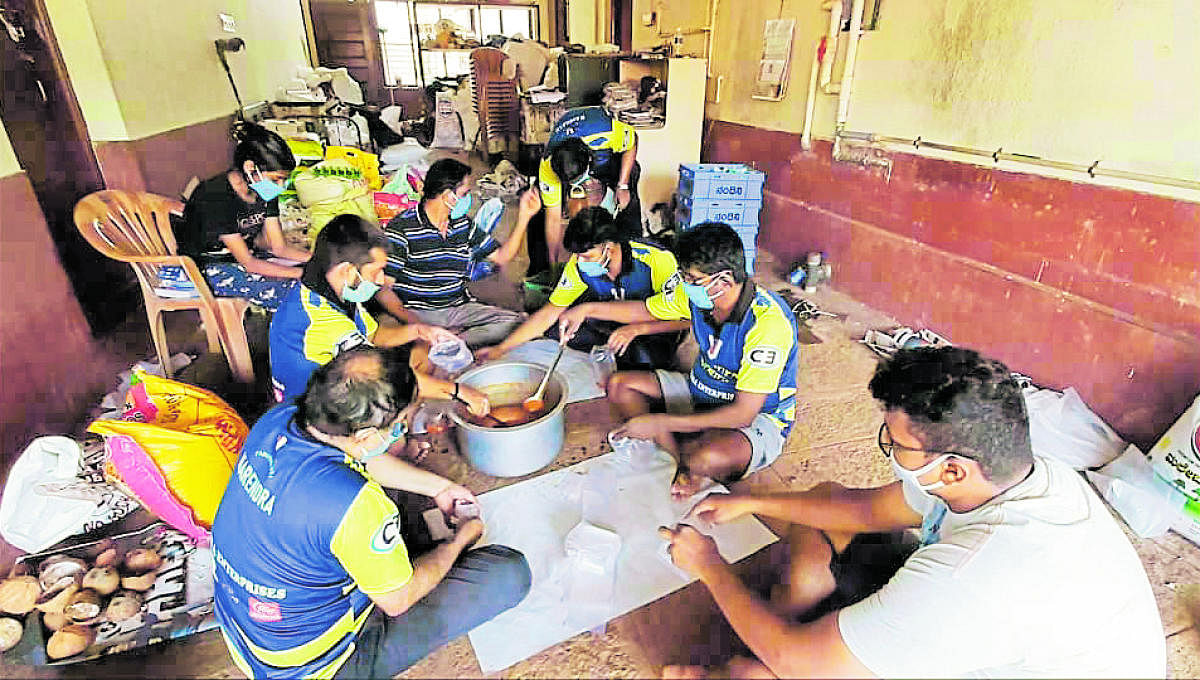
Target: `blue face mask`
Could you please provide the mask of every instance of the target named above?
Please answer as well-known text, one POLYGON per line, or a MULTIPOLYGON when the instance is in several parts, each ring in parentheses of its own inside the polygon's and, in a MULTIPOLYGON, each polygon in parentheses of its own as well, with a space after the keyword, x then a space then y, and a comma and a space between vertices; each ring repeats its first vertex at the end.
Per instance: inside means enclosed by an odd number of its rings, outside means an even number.
POLYGON ((388 436, 385 437, 377 428, 376 433, 380 440, 379 444, 368 449, 364 449, 361 454, 361 460, 366 461, 383 454, 397 441, 406 436, 407 432, 407 424, 402 420, 394 424, 388 436))
POLYGON ((472 194, 468 194, 458 198, 450 210, 449 217, 452 219, 458 219, 464 217, 468 212, 472 204, 472 194))
POLYGON ((607 255, 606 249, 604 260, 595 262, 589 261, 577 260, 577 265, 580 272, 585 275, 593 278, 603 276, 607 274, 611 259, 607 255))
POLYGON ((251 183, 250 188, 263 200, 268 202, 276 198, 283 193, 283 188, 278 184, 266 178, 256 169, 256 173, 259 175, 259 180, 251 183))
POLYGON ((685 293, 689 299, 698 309, 709 310, 714 307, 714 300, 725 292, 723 291, 715 296, 709 295, 708 288, 717 281, 715 277, 706 284, 702 285, 684 282, 681 283, 685 293))
POLYGON ((346 285, 343 289, 341 297, 347 302, 361 304, 371 299, 380 289, 379 285, 365 279, 357 269, 356 274, 360 281, 356 286, 346 285))

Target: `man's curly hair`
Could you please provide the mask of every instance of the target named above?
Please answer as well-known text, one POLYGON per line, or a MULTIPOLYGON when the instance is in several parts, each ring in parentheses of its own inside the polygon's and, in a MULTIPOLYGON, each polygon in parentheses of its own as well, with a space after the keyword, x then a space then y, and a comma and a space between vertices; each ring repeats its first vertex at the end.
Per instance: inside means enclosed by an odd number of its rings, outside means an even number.
POLYGON ((986 477, 994 483, 1012 482, 1029 467, 1032 459, 1027 412, 1022 393, 1007 367, 999 361, 985 358, 973 350, 956 347, 923 347, 901 350, 891 359, 878 367, 870 383, 871 394, 889 411, 901 410, 911 419, 913 432, 926 450, 955 452, 977 461, 986 477))

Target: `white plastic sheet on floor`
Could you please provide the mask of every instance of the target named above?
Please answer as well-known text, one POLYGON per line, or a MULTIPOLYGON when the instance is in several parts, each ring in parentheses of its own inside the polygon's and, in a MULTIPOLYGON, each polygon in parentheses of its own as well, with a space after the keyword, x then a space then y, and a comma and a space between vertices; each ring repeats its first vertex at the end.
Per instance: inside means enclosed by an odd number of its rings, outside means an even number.
MULTIPOLYGON (((655 460, 638 462, 614 452, 479 496, 486 524, 485 542, 506 545, 524 552, 534 577, 531 591, 521 604, 471 631, 469 637, 484 674, 496 672, 584 631, 598 629, 612 619, 678 590, 693 580, 670 563, 656 529, 661 525, 674 525, 703 495, 675 504, 668 493, 675 463, 661 450, 655 460), (601 553, 616 543, 607 532, 576 532, 569 547, 567 536, 585 518, 593 525, 611 530, 620 538, 611 597, 581 599, 577 581, 596 582, 598 560, 581 568, 579 540, 598 535, 597 545, 584 547, 582 552, 601 553)), ((723 558, 731 562, 742 559, 775 541, 776 537, 756 519, 750 516, 725 525, 696 527, 715 538, 723 558)))
MULTIPOLYGON (((574 403, 605 396, 597 380, 597 376, 593 370, 589 354, 569 348, 565 351, 555 372, 566 380, 568 391, 567 403, 574 403)), ((558 343, 554 340, 543 338, 524 343, 509 351, 504 357, 504 361, 517 361, 533 363, 546 367, 551 363, 558 349, 558 343)))

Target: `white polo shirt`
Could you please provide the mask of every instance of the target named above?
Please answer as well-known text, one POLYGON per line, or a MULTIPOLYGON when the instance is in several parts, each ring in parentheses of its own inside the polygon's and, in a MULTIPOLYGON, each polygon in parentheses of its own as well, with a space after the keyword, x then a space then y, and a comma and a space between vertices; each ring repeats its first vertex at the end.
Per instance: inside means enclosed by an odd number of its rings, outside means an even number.
MULTIPOLYGON (((920 548, 880 591, 838 613, 841 636, 854 656, 879 677, 1082 677, 1163 678, 1166 673, 1165 639, 1154 595, 1138 556, 1107 508, 1079 474, 1058 461, 1036 457, 1031 476, 986 504, 965 514, 945 513, 940 541, 920 548)), ((915 511, 924 514, 933 504, 906 489, 906 498, 915 511)))

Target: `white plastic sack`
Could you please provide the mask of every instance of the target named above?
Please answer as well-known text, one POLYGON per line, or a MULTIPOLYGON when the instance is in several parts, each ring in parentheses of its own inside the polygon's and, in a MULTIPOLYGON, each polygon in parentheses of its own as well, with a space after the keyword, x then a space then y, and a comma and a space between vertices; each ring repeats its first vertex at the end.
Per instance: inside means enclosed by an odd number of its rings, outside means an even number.
POLYGON ((1097 489, 1102 497, 1116 510, 1132 531, 1142 538, 1151 538, 1163 535, 1169 530, 1178 512, 1176 505, 1171 497, 1172 491, 1162 480, 1157 479, 1147 459, 1136 446, 1130 444, 1123 454, 1099 470, 1086 472, 1086 476, 1097 489))
POLYGON ((10 544, 27 552, 39 552, 82 530, 98 506, 98 499, 77 497, 73 494, 57 495, 56 491, 75 481, 81 470, 82 451, 76 442, 64 436, 47 436, 34 439, 21 455, 11 469, 0 504, 0 532, 10 544))
POLYGON ((1099 467, 1113 460, 1125 450, 1127 444, 1102 420, 1087 407, 1073 387, 1069 387, 1063 392, 1033 388, 1024 391, 1029 423, 1032 448, 1034 454, 1056 459, 1080 470, 1099 467))

